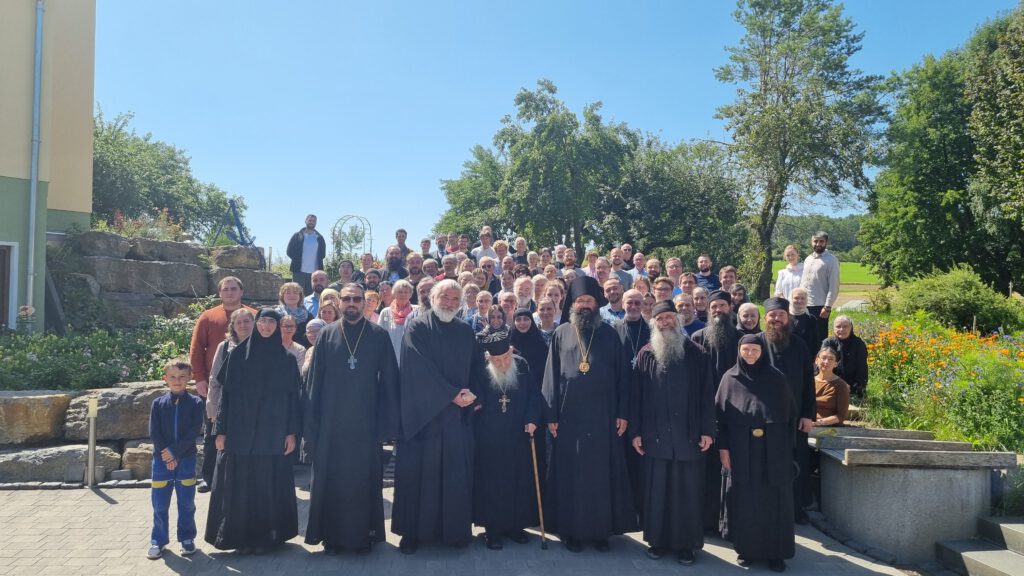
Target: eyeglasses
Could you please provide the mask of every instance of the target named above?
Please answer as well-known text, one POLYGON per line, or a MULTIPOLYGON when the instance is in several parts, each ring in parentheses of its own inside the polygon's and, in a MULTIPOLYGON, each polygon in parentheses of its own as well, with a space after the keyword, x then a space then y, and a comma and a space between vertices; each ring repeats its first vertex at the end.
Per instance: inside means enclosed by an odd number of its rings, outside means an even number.
POLYGON ((486 264, 482 266, 486 269, 491 269, 494 267, 493 264, 486 264))
POLYGON ((360 296, 344 296, 339 299, 344 303, 359 303, 364 301, 364 297, 360 296))

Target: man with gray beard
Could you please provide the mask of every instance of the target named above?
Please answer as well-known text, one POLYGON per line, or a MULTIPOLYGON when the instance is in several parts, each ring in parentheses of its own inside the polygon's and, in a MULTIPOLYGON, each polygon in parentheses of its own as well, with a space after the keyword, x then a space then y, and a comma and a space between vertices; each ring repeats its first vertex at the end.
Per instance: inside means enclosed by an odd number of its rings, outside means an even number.
POLYGON ((680 564, 693 564, 694 551, 703 547, 703 511, 705 472, 704 458, 713 442, 716 426, 714 400, 715 392, 703 350, 680 331, 678 317, 672 302, 662 301, 655 305, 650 323, 651 340, 639 353, 633 374, 630 407, 630 433, 634 450, 643 457, 643 501, 641 511, 644 539, 650 546, 646 555, 657 560, 668 552, 674 552, 680 564))
MULTIPOLYGON (((692 335, 693 341, 706 351, 706 359, 713 385, 716 391, 724 374, 736 364, 738 353, 738 342, 739 336, 732 313, 731 295, 723 290, 714 290, 708 297, 708 325, 692 335)), ((720 534, 721 496, 721 486, 723 479, 723 471, 717 450, 710 452, 706 460, 704 526, 705 532, 716 535, 720 534)))
POLYGON ((455 318, 461 303, 462 290, 456 281, 446 279, 436 283, 429 294, 431 309, 420 314, 407 325, 401 345, 400 386, 400 418, 402 434, 396 448, 395 495, 391 530, 401 536, 400 551, 407 554, 415 553, 420 542, 439 541, 449 545, 464 546, 470 542, 472 517, 473 445, 472 415, 477 398, 474 390, 488 379, 483 352, 468 324, 455 318))
POLYGON ((502 549, 502 537, 506 536, 519 544, 528 541, 524 528, 538 525, 538 512, 530 446, 532 436, 541 422, 541 397, 526 361, 513 353, 508 330, 477 334, 477 338, 487 354, 489 380, 478 389, 479 403, 475 416, 475 466, 473 519, 475 524, 484 528, 484 541, 489 550, 502 549))
POLYGON ((567 549, 573 552, 581 552, 583 540, 591 540, 598 551, 606 552, 610 549, 608 537, 636 529, 636 516, 630 490, 621 438, 627 427, 631 360, 615 329, 601 321, 598 308, 606 303, 603 293, 595 278, 580 276, 573 281, 564 305, 562 321, 552 336, 543 385, 547 421, 552 440, 547 493, 544 499, 546 521, 552 532, 559 534, 567 549))
POLYGON ((793 483, 795 520, 802 524, 808 521, 803 508, 810 503, 810 455, 807 439, 816 415, 816 400, 813 368, 813 356, 801 339, 791 335, 792 329, 789 311, 790 303, 782 297, 772 297, 763 302, 765 313, 765 331, 759 335, 763 343, 763 350, 770 364, 782 372, 795 400, 795 413, 799 422, 795 440, 793 458, 799 469, 793 483))

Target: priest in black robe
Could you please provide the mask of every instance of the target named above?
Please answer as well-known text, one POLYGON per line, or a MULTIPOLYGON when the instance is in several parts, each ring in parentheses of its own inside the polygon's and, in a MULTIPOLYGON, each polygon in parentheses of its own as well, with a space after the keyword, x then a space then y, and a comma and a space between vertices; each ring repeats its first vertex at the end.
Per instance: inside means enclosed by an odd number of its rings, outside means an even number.
MULTIPOLYGON (((625 292, 622 299, 625 313, 623 319, 614 325, 627 352, 632 366, 636 366, 636 359, 641 349, 649 342, 651 334, 649 325, 642 315, 643 295, 639 290, 631 289, 625 292)), ((634 448, 632 444, 630 434, 625 434, 623 438, 623 447, 634 504, 642 524, 644 511, 643 504, 643 462, 641 457, 634 448)))
POLYGON ((279 546, 299 533, 293 471, 287 455, 295 450, 301 426, 299 399, 299 373, 295 359, 284 350, 280 332, 280 313, 272 308, 262 308, 256 317, 256 330, 234 349, 223 364, 217 380, 223 383, 222 395, 214 425, 215 443, 218 453, 204 539, 218 549, 259 552, 279 546))
POLYGON ((403 553, 414 554, 420 542, 436 541, 455 546, 466 546, 471 538, 474 439, 472 420, 477 387, 486 381, 487 375, 483 353, 470 326, 455 317, 461 303, 461 287, 453 280, 442 280, 434 285, 430 293, 431 309, 420 315, 407 326, 401 346, 400 383, 400 412, 401 434, 396 447, 395 494, 391 530, 402 537, 399 548, 403 553))
POLYGON ((597 308, 605 304, 603 292, 594 278, 583 276, 573 280, 564 306, 562 322, 553 334, 543 387, 549 431, 553 439, 548 474, 547 492, 544 501, 546 522, 551 531, 560 535, 568 550, 575 552, 581 551, 583 539, 593 541, 597 551, 609 551, 609 536, 635 530, 637 523, 629 484, 621 438, 627 429, 630 360, 615 329, 601 321, 597 308))
POLYGON ((654 305, 651 325, 651 342, 641 349, 633 372, 630 425, 629 430, 635 452, 643 457, 644 462, 643 537, 649 546, 647 555, 656 560, 668 552, 675 553, 679 562, 688 565, 695 561, 694 551, 703 547, 703 498, 705 474, 704 456, 711 447, 715 433, 714 389, 703 350, 680 331, 678 316, 672 302, 664 301, 654 305))
POLYGON ((327 554, 335 554, 342 548, 361 551, 369 548, 372 543, 384 541, 383 469, 380 458, 382 441, 398 438, 398 367, 388 331, 363 318, 363 288, 357 284, 348 284, 341 288, 342 321, 333 323, 324 328, 317 342, 317 350, 307 377, 308 400, 305 407, 305 444, 312 457, 309 516, 305 537, 306 544, 323 544, 327 554))
POLYGON ((809 351, 801 340, 792 336, 788 301, 780 297, 772 297, 763 302, 765 313, 765 331, 759 335, 770 364, 782 372, 793 395, 798 426, 796 431, 793 456, 797 474, 793 484, 794 492, 794 511, 796 522, 807 523, 808 519, 804 509, 810 502, 811 483, 810 478, 810 450, 808 444, 808 434, 811 430, 816 416, 816 392, 813 369, 814 353, 809 351))
POLYGON ((753 334, 740 338, 740 360, 722 379, 716 397, 718 431, 717 440, 722 465, 729 473, 724 534, 732 542, 741 566, 749 566, 752 561, 767 560, 770 569, 777 572, 785 570, 785 559, 791 558, 795 551, 792 484, 794 473, 792 458, 794 435, 797 426, 793 396, 783 374, 770 365, 761 339, 753 334))
POLYGON ((530 442, 541 422, 541 390, 535 385, 527 363, 522 357, 513 354, 508 332, 485 335, 480 342, 488 356, 488 381, 478 387, 478 398, 475 416, 475 462, 473 522, 485 530, 484 535, 486 546, 493 550, 501 549, 503 536, 519 543, 528 542, 524 529, 539 524, 530 442))
MULTIPOLYGON (((693 341, 705 350, 713 385, 717 388, 724 374, 736 364, 739 335, 732 314, 731 297, 727 291, 715 290, 709 296, 708 309, 709 313, 707 326, 693 334, 693 341)), ((704 527, 707 534, 718 534, 721 518, 721 495, 724 484, 724 473, 716 451, 710 451, 706 460, 704 527)))

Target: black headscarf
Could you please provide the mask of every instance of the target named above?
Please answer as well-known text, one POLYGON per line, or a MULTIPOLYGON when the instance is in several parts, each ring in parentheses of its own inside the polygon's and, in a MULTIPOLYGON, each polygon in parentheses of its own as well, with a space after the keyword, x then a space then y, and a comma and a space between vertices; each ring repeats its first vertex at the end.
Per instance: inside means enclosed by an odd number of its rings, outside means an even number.
POLYGON ((260 309, 256 316, 255 321, 257 324, 261 318, 271 318, 277 323, 275 330, 269 337, 263 337, 255 325, 245 347, 245 359, 248 361, 258 360, 259 358, 277 351, 284 351, 282 340, 280 326, 282 315, 276 308, 265 307, 260 309))
POLYGON ((597 302, 597 307, 599 308, 607 304, 603 291, 596 279, 588 276, 578 276, 568 288, 568 293, 563 303, 561 323, 568 323, 570 319, 570 313, 575 300, 581 296, 588 295, 594 297, 597 302))
POLYGON ((742 354, 737 356, 737 366, 739 369, 739 374, 751 379, 757 378, 769 363, 767 353, 760 338, 752 334, 748 334, 740 337, 738 344, 738 349, 745 344, 755 344, 762 348, 762 353, 757 361, 753 364, 749 364, 742 358, 742 354))
POLYGON ((548 354, 548 347, 543 336, 533 319, 532 313, 526 308, 520 308, 515 311, 511 333, 511 344, 516 350, 518 355, 522 357, 527 361, 532 376, 538 384, 542 382, 548 354), (514 325, 514 319, 522 316, 530 319, 530 328, 524 333, 519 331, 514 325))
POLYGON ((793 410, 793 398, 783 374, 769 363, 768 353, 759 337, 755 335, 744 335, 739 340, 738 347, 747 344, 755 344, 762 348, 762 354, 754 364, 747 364, 739 353, 736 365, 725 373, 723 377, 716 402, 721 410, 725 404, 730 404, 749 416, 763 418, 766 423, 791 421, 793 410))

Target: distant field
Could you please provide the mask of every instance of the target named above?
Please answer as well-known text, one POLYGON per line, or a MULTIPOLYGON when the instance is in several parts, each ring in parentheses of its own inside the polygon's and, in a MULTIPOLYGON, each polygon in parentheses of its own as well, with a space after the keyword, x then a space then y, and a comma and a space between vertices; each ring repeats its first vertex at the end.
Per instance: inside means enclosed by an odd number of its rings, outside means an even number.
MULTIPOLYGON (((855 284, 866 285, 876 285, 880 284, 880 279, 860 263, 852 263, 840 262, 840 279, 841 285, 855 284)), ((783 261, 777 261, 773 263, 773 284, 778 272, 787 264, 783 261)))

